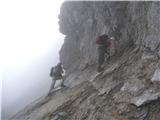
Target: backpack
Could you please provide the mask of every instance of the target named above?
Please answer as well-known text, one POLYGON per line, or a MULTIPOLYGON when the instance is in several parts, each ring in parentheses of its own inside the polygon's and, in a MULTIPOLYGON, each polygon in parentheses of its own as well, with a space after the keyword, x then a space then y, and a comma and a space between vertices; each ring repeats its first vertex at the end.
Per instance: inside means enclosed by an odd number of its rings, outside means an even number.
POLYGON ((110 56, 113 56, 117 51, 118 44, 116 40, 112 38, 108 40, 107 49, 108 47, 110 56))
POLYGON ((55 73, 55 67, 52 67, 50 71, 50 74, 49 74, 51 78, 55 73))
POLYGON ((96 44, 107 44, 107 41, 108 37, 105 33, 104 35, 102 35, 96 38, 96 44))

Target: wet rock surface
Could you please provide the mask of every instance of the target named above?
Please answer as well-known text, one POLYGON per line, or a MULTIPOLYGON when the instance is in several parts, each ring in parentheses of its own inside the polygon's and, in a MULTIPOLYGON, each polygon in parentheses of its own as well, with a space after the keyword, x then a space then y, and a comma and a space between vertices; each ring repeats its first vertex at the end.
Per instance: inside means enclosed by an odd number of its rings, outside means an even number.
POLYGON ((53 92, 50 96, 44 97, 28 106, 10 119, 13 120, 21 119, 25 120, 160 120, 160 87, 159 80, 160 76, 159 72, 160 66, 160 59, 159 55, 160 51, 160 2, 156 1, 152 2, 131 2, 133 1, 119 2, 108 1, 100 2, 94 1, 90 2, 82 1, 77 2, 71 1, 69 2, 64 2, 61 8, 61 12, 59 16, 60 19, 59 23, 61 32, 66 35, 65 41, 60 52, 60 58, 67 73, 65 83, 68 87, 53 92), (105 33, 115 37, 118 42, 117 52, 111 57, 107 57, 104 66, 104 72, 97 74, 96 70, 97 64, 96 66, 97 57, 95 40, 97 36, 104 33, 105 33))

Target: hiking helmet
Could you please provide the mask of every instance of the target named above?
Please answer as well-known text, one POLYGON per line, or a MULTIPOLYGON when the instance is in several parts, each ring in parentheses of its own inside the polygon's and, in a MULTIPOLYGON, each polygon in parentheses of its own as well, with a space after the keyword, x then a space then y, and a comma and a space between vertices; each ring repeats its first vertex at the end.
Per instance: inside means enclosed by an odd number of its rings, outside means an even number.
POLYGON ((101 36, 103 36, 104 38, 108 38, 110 37, 106 34, 102 34, 101 36))
POLYGON ((61 66, 62 64, 62 62, 60 62, 57 64, 61 66))

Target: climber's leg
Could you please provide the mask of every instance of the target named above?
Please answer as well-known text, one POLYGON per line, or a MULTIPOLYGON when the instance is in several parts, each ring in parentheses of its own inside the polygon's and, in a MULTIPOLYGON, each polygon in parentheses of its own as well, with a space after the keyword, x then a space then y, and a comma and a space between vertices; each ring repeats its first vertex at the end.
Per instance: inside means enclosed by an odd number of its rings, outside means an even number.
POLYGON ((64 78, 62 77, 61 87, 65 87, 64 82, 64 78))
POLYGON ((97 71, 100 72, 104 69, 102 66, 104 62, 105 58, 105 51, 102 49, 98 49, 98 66, 97 71))
POLYGON ((55 86, 56 80, 52 79, 52 83, 50 89, 51 92, 53 90, 55 86))

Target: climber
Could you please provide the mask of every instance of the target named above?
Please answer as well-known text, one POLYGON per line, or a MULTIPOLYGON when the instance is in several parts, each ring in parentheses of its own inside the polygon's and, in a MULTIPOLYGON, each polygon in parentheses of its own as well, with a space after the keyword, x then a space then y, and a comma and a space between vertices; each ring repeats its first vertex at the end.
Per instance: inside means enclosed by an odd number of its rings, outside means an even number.
POLYGON ((105 54, 107 51, 107 42, 109 38, 108 35, 104 34, 102 35, 98 37, 97 36, 96 43, 98 46, 98 64, 97 71, 99 72, 103 71, 104 68, 102 66, 104 62, 105 58, 105 54))
POLYGON ((55 88, 56 79, 57 80, 62 80, 61 85, 61 87, 65 87, 64 82, 64 77, 61 75, 64 73, 64 69, 62 67, 62 63, 61 62, 59 63, 54 67, 52 67, 50 73, 50 77, 52 77, 52 84, 50 88, 50 91, 55 88))

